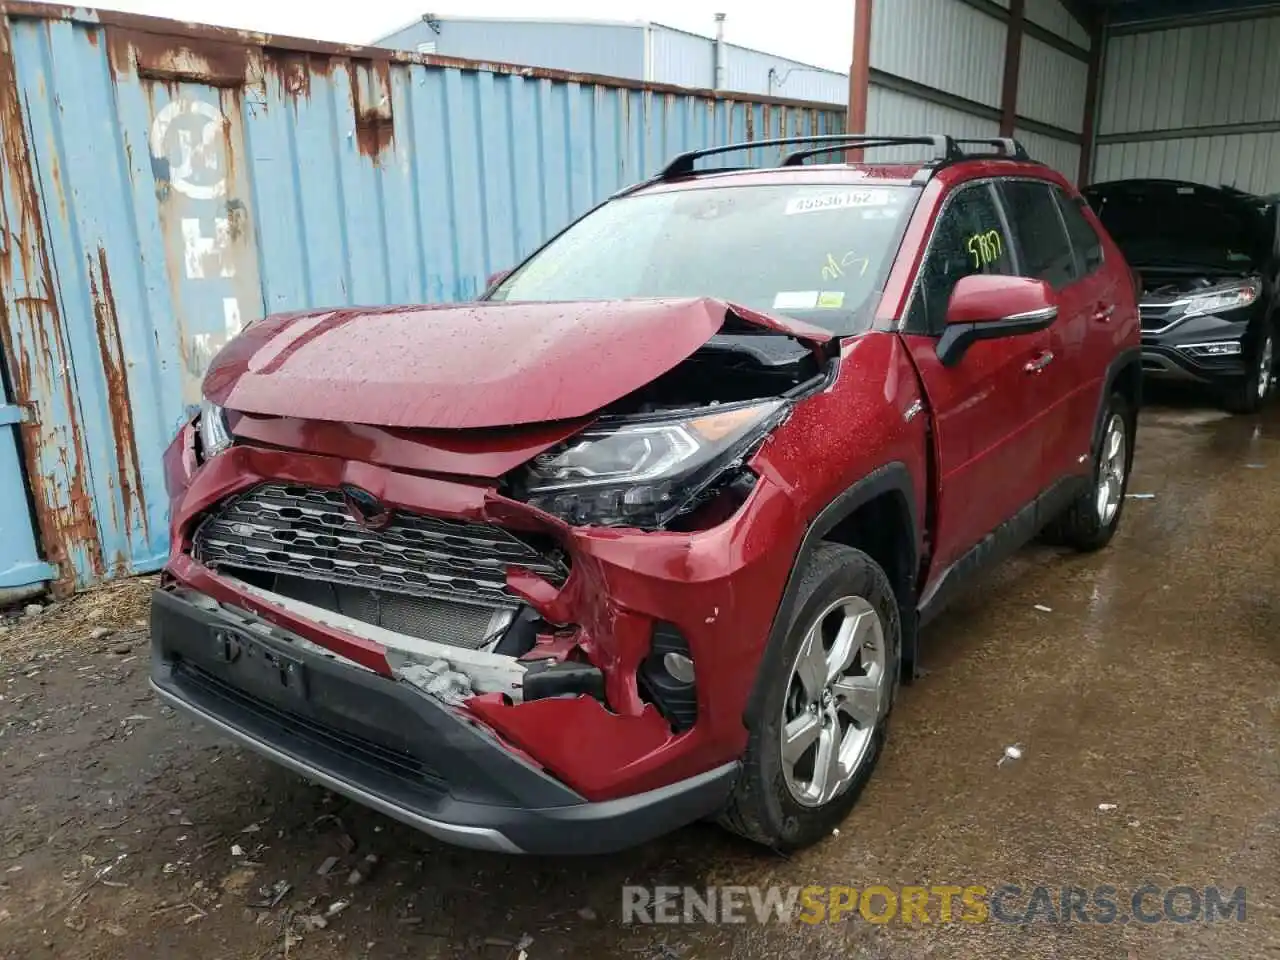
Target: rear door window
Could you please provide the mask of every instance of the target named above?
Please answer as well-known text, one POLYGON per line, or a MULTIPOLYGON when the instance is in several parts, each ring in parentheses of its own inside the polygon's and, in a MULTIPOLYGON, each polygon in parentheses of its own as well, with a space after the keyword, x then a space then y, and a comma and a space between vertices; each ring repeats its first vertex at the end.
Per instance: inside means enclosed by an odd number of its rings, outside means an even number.
POLYGON ((1024 180, 1005 180, 1000 186, 1013 233, 1020 252, 1021 275, 1041 279, 1057 289, 1067 286, 1078 277, 1075 260, 1065 227, 1049 183, 1024 180))
POLYGON ((1085 204, 1083 198, 1071 198, 1063 191, 1055 187, 1053 192, 1060 208, 1077 260, 1078 271, 1083 275, 1088 275, 1099 269, 1103 261, 1102 245, 1097 233, 1082 211, 1085 204))
POLYGON ((939 334, 944 328, 946 311, 953 290, 962 277, 975 274, 1015 274, 1012 250, 990 184, 976 184, 959 188, 949 200, 938 221, 919 275, 908 318, 908 328, 913 332, 939 334))

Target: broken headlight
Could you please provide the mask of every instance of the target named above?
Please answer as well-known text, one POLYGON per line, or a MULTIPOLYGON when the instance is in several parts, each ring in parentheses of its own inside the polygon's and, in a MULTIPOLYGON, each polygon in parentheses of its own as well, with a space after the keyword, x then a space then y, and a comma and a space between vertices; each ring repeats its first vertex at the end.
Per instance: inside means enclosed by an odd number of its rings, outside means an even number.
POLYGON ((202 402, 199 418, 199 435, 203 459, 207 461, 232 445, 232 441, 224 409, 205 398, 202 402))
POLYGON ((669 414, 649 415, 603 420, 559 447, 535 458, 523 477, 524 492, 529 503, 573 524, 659 528, 697 503, 700 494, 742 459, 780 421, 787 407, 782 400, 770 400, 669 414))

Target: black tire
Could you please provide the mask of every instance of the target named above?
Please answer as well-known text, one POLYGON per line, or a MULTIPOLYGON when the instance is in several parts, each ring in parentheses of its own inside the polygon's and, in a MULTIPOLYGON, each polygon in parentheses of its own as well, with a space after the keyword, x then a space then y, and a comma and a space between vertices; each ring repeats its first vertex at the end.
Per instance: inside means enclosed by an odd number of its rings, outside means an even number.
POLYGON ((1272 324, 1268 323, 1262 329, 1261 335, 1246 336, 1244 341, 1246 345, 1245 364, 1250 373, 1244 378, 1226 389, 1222 396, 1222 405, 1228 412, 1247 415, 1258 412, 1271 395, 1272 376, 1274 371, 1275 337, 1272 324), (1265 372, 1260 368, 1264 356, 1272 357, 1273 361, 1265 372))
POLYGON ((1111 395, 1103 412, 1099 437, 1093 455, 1094 465, 1091 484, 1046 530, 1045 538, 1048 542, 1067 546, 1082 552, 1091 552, 1101 549, 1109 543, 1119 526, 1123 513, 1133 456, 1136 421, 1136 413, 1123 395, 1116 393, 1111 395), (1124 468, 1117 507, 1109 522, 1104 522, 1097 505, 1098 493, 1103 465, 1103 448, 1107 442, 1109 424, 1117 416, 1124 429, 1124 468))
POLYGON ((770 668, 782 664, 763 691, 753 722, 741 774, 729 800, 717 819, 722 826, 750 840, 784 852, 809 846, 825 837, 845 819, 873 771, 885 744, 889 714, 899 681, 901 649, 901 626, 899 606, 887 574, 871 557, 861 551, 839 544, 823 543, 813 552, 804 569, 787 632, 780 638, 781 650, 768 650, 762 662, 770 668), (790 688, 792 669, 808 627, 827 606, 848 595, 866 599, 879 617, 886 647, 885 665, 889 685, 863 761, 844 790, 822 806, 804 806, 794 798, 784 778, 781 741, 784 701, 790 688))

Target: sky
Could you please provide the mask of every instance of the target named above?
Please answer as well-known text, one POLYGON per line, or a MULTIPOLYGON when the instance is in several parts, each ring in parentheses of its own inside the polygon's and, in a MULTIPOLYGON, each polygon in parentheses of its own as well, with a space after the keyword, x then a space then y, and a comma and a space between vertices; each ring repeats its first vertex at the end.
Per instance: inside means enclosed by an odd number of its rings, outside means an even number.
POLYGON ((455 0, 451 7, 446 0, 292 0, 107 0, 101 4, 90 1, 86 5, 279 34, 349 43, 368 43, 401 27, 428 11, 439 16, 462 15, 513 17, 563 17, 622 20, 649 20, 709 36, 714 33, 714 13, 725 12, 727 41, 846 73, 850 59, 854 0, 792 0, 784 5, 756 0, 568 0, 455 0))

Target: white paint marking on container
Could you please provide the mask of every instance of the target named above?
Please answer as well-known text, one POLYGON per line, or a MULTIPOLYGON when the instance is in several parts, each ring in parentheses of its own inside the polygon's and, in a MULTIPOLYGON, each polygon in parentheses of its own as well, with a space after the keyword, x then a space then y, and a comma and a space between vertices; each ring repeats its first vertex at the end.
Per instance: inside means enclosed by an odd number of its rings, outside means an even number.
POLYGON ((219 276, 232 279, 235 275, 234 259, 226 255, 231 242, 229 219, 224 218, 214 218, 215 234, 211 237, 203 235, 200 218, 182 218, 181 229, 183 238, 185 274, 188 279, 206 279, 205 258, 216 255, 220 261, 219 276))
POLYGON ((157 115, 150 130, 150 149, 154 158, 169 160, 169 181, 174 189, 193 199, 216 199, 225 193, 225 173, 215 179, 208 178, 210 173, 219 174, 222 168, 218 139, 228 122, 220 110, 208 102, 183 98, 168 103, 157 115), (175 137, 171 137, 175 122, 188 114, 201 119, 198 143, 190 128, 177 128, 175 137), (177 162, 171 160, 171 150, 176 146, 177 162), (208 182, 196 182, 198 169, 203 175, 200 179, 208 182))
POLYGON ((226 336, 228 341, 237 336, 243 327, 238 299, 234 297, 224 297, 223 302, 223 307, 226 336))

